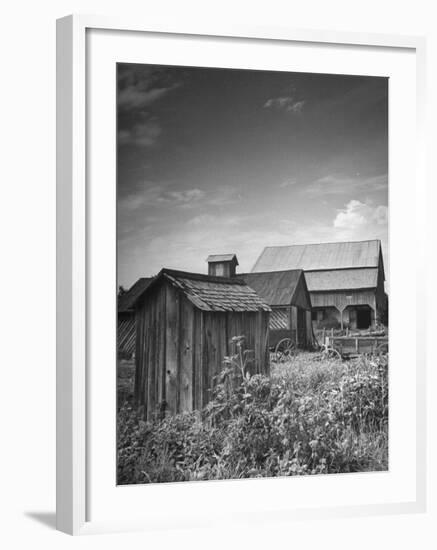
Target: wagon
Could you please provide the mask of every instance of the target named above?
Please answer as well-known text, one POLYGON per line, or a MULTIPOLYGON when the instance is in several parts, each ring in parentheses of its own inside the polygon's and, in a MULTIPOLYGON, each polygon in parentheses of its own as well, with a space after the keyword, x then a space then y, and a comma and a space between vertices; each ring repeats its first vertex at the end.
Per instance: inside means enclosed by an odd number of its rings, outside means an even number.
POLYGON ((389 347, 388 340, 388 336, 326 336, 322 348, 322 352, 326 354, 330 357, 345 359, 349 359, 361 355, 387 355, 389 347))
POLYGON ((286 329, 274 329, 270 328, 269 335, 269 349, 276 361, 284 361, 292 357, 296 354, 298 347, 296 337, 296 331, 288 328, 286 329))

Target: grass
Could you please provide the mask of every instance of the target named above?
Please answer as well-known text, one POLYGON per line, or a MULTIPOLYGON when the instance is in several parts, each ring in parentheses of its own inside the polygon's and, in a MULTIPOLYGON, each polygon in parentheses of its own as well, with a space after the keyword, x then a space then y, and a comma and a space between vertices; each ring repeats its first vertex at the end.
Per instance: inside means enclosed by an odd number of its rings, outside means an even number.
POLYGON ((301 352, 288 363, 272 364, 270 378, 258 375, 247 377, 237 354, 227 359, 222 373, 217 379, 212 401, 200 412, 182 414, 154 422, 145 422, 138 417, 132 402, 134 366, 125 362, 120 365, 118 375, 118 484, 262 477, 321 474, 388 470, 388 376, 387 361, 383 358, 359 358, 353 361, 321 360, 319 354, 301 352))
POLYGON ((117 402, 119 406, 133 403, 134 382, 135 372, 135 365, 134 361, 120 360, 117 367, 117 402))

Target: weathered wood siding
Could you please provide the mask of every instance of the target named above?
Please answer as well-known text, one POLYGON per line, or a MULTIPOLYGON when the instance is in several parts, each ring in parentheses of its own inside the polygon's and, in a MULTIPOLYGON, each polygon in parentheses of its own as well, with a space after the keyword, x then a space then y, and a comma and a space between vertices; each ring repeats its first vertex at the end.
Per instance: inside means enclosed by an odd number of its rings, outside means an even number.
POLYGON ((368 305, 373 308, 375 307, 375 290, 371 289, 372 290, 357 290, 328 292, 310 292, 311 300, 313 308, 322 307, 328 307, 333 306, 340 310, 343 309, 349 305, 368 305))
POLYGON ((376 314, 378 319, 381 317, 386 307, 386 299, 384 280, 384 274, 383 269, 382 262, 380 262, 378 271, 378 275, 377 286, 375 294, 376 314))
POLYGON ((246 336, 246 348, 254 351, 254 359, 251 372, 269 374, 269 351, 268 346, 269 324, 269 312, 210 312, 197 309, 183 294, 168 283, 163 283, 147 295, 146 300, 137 308, 136 319, 137 334, 135 396, 138 405, 144 407, 144 418, 151 419, 159 415, 176 413, 201 409, 211 398, 211 389, 214 384, 214 377, 222 370, 224 356, 231 353, 230 339, 234 336, 246 336))

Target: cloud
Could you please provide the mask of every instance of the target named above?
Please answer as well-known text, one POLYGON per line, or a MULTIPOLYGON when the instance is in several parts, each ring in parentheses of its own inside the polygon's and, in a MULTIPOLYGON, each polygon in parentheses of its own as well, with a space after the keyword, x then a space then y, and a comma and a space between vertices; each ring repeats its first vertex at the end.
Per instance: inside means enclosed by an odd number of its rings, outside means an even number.
POLYGON ((242 224, 244 220, 246 220, 247 216, 229 215, 231 214, 219 215, 215 215, 204 213, 194 217, 187 221, 187 225, 209 230, 214 224, 220 226, 224 224, 228 227, 234 227, 242 224))
POLYGON ((125 145, 132 145, 140 147, 150 147, 154 145, 162 132, 160 124, 155 119, 150 119, 143 122, 136 123, 129 129, 120 129, 118 132, 118 144, 122 146, 125 145))
POLYGON ((156 88, 148 90, 143 90, 139 89, 134 86, 129 86, 119 92, 118 99, 118 106, 123 109, 144 107, 155 101, 170 91, 173 88, 156 88))
POLYGON ((335 228, 354 230, 369 225, 387 225, 388 221, 388 210, 387 206, 380 205, 375 207, 367 203, 360 202, 359 200, 351 200, 345 207, 338 212, 334 220, 333 224, 335 228))
POLYGON ((305 193, 313 196, 349 194, 357 191, 368 192, 387 191, 388 187, 388 178, 387 174, 383 174, 370 177, 366 177, 356 174, 352 176, 341 174, 332 174, 320 178, 312 182, 303 189, 305 193))
POLYGON ((138 209, 147 207, 168 206, 174 206, 183 208, 187 208, 193 206, 203 200, 206 196, 206 191, 196 188, 181 190, 168 189, 168 185, 164 184, 159 185, 147 183, 148 187, 139 190, 123 198, 119 202, 120 211, 127 211, 131 212, 138 209))
POLYGON ((264 108, 284 111, 291 114, 297 114, 301 113, 306 102, 303 100, 296 101, 293 96, 282 96, 284 97, 271 98, 267 100, 264 104, 264 108))
POLYGON ((118 76, 118 91, 117 102, 118 108, 125 111, 147 107, 181 85, 181 83, 176 81, 171 77, 171 73, 161 68, 153 68, 145 66, 133 65, 128 64, 120 66, 118 76))
MULTIPOLYGON (((296 221, 292 216, 288 219, 278 219, 267 216, 261 220, 259 214, 239 214, 226 211, 222 213, 212 212, 204 212, 198 213, 184 222, 175 210, 173 219, 176 223, 168 223, 157 213, 158 222, 151 224, 148 215, 141 215, 141 219, 145 219, 148 224, 144 233, 137 231, 132 237, 129 248, 125 247, 121 248, 120 264, 121 280, 134 275, 145 276, 158 272, 163 266, 197 272, 205 273, 207 269, 205 258, 211 253, 231 252, 236 253, 240 262, 239 273, 249 272, 264 246, 372 239, 378 238, 382 240, 385 260, 387 259, 387 207, 383 205, 374 205, 353 199, 324 222, 310 216, 303 221, 296 221)), ((201 200, 208 201, 207 195, 201 200)), ((129 278, 126 283, 134 282, 129 278)))
POLYGON ((296 185, 297 181, 297 179, 295 178, 289 178, 289 179, 282 181, 279 185, 280 188, 285 188, 290 187, 296 185))

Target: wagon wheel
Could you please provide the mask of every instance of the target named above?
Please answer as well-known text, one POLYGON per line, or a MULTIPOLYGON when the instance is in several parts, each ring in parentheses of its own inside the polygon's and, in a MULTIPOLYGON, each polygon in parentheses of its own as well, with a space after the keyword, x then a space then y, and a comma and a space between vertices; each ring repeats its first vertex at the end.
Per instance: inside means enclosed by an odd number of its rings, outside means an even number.
POLYGON ((325 346, 323 347, 322 353, 326 358, 333 359, 342 359, 342 357, 340 353, 337 349, 331 347, 325 346))
POLYGON ((276 358, 277 362, 286 360, 290 358, 294 355, 296 351, 294 341, 290 338, 285 338, 280 340, 276 346, 275 351, 276 358))
POLYGON ((384 355, 388 354, 388 342, 385 342, 381 343, 376 347, 375 352, 376 355, 384 355))

